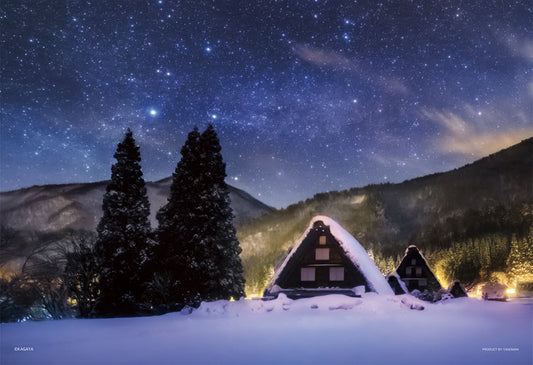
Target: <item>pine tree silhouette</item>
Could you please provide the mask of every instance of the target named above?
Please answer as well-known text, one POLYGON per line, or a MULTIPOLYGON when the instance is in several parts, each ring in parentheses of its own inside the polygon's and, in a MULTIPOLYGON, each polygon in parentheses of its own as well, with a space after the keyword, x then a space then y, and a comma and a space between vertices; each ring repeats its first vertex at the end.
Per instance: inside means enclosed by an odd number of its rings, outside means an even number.
POLYGON ((98 238, 95 247, 95 251, 100 272, 98 285, 99 293, 96 305, 96 311, 99 316, 131 315, 139 313, 143 292, 143 272, 147 257, 147 251, 151 243, 151 227, 148 219, 150 208, 140 163, 141 159, 139 149, 136 145, 131 130, 128 129, 123 141, 119 143, 114 157, 118 160, 112 167, 112 175, 103 199, 103 215, 97 227, 98 238))

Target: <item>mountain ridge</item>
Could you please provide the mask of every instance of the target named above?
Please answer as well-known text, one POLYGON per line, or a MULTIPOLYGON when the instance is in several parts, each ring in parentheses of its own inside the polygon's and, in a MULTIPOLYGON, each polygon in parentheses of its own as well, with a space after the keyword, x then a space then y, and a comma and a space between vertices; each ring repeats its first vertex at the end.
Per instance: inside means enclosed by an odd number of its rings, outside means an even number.
MULTIPOLYGON (((94 230, 102 214, 101 205, 104 192, 109 181, 85 183, 37 185, 7 192, 0 192, 0 219, 3 226, 16 230, 53 231, 65 229, 75 229, 94 230)), ((244 190, 228 185, 236 221, 237 225, 275 209, 256 199, 244 190)), ((156 226, 155 214, 158 209, 166 203, 171 182, 171 178, 167 178, 152 182, 147 182, 146 186, 151 205, 150 219, 152 226, 156 226)))

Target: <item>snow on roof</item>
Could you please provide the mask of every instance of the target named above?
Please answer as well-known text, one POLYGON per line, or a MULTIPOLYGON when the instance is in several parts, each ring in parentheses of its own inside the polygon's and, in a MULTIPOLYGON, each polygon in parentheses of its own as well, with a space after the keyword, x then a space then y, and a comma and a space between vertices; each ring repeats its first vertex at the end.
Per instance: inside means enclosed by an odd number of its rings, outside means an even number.
POLYGON ((405 293, 409 293, 409 291, 406 286, 405 284, 398 274, 397 271, 394 271, 386 276, 387 281, 391 276, 397 277, 396 278, 398 283, 402 289, 405 293))
POLYGON ((381 273, 360 243, 338 223, 334 220, 326 216, 314 216, 307 229, 300 238, 297 244, 292 250, 275 272, 274 276, 271 283, 275 283, 294 253, 296 252, 311 230, 317 221, 321 221, 330 228, 330 232, 340 244, 346 254, 365 277, 369 285, 369 287, 379 294, 394 294, 390 286, 387 282, 385 278, 381 273))

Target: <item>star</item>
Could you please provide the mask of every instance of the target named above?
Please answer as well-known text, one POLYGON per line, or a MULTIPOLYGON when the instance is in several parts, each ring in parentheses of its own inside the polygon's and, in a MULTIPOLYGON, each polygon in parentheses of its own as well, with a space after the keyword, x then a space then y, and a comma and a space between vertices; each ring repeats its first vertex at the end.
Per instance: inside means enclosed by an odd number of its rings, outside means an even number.
POLYGON ((23 7, 8 3, 3 30, 2 71, 6 76, 0 87, 3 96, 0 141, 0 185, 5 191, 33 185, 109 179, 109 151, 127 128, 131 128, 141 149, 145 180, 156 180, 170 175, 179 159, 179 148, 195 125, 200 129, 212 122, 220 138, 229 181, 273 206, 282 207, 325 191, 388 181, 395 182, 462 166, 482 154, 472 154, 473 147, 490 145, 477 139, 514 141, 530 137, 530 111, 530 74, 528 6, 525 1, 490 3, 474 0, 451 6, 440 1, 399 5, 390 0, 375 3, 340 0, 334 7, 323 1, 261 2, 213 2, 212 6, 190 8, 186 3, 152 0, 148 9, 142 1, 122 6, 118 0, 103 2, 70 2, 66 14, 63 2, 30 1, 23 7), (255 183, 230 178, 254 175, 255 183), (73 151, 84 151, 92 148, 88 159, 73 151), (465 146, 450 141, 466 140, 465 146), (91 171, 83 169, 86 159, 91 171))

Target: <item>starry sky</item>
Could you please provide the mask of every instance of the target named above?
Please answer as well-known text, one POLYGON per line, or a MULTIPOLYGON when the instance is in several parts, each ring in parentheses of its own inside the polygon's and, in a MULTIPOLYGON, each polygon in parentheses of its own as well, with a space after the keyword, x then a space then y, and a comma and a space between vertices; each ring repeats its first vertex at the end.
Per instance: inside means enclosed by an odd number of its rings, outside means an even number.
POLYGON ((3 0, 0 5, 1 39, 1 102, 0 189, 4 191, 38 184, 99 181, 109 178, 113 152, 129 126, 141 148, 145 180, 155 180, 170 176, 180 157, 179 152, 188 132, 196 125, 202 130, 211 122, 220 136, 229 182, 272 206, 283 207, 322 192, 376 183, 395 182, 460 166, 533 135, 533 34, 531 1, 451 1, 213 0, 173 1, 169 0, 85 1, 63 0, 3 0))

